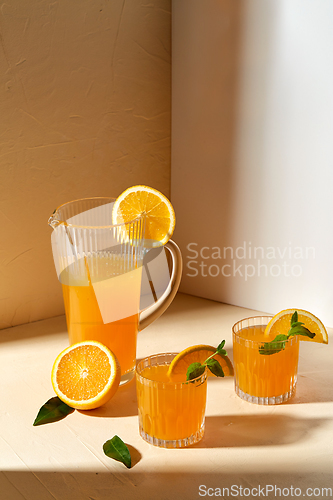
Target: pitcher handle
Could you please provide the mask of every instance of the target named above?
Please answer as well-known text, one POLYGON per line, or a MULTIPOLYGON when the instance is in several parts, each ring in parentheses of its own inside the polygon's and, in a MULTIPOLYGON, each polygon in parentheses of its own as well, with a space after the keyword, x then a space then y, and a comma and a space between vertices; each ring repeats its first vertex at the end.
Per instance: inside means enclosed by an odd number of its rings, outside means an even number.
POLYGON ((178 290, 180 284, 182 273, 182 258, 180 250, 177 244, 173 241, 169 240, 164 247, 170 253, 172 260, 172 268, 170 280, 167 288, 161 297, 157 301, 157 302, 140 312, 139 319, 139 332, 145 328, 158 318, 169 306, 173 300, 178 290))

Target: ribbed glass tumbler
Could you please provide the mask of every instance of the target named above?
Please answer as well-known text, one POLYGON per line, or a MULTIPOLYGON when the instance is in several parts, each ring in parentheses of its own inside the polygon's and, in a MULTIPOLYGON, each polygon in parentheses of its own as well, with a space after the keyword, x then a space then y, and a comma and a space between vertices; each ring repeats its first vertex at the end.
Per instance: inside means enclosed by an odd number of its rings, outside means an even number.
POLYGON ((136 379, 140 435, 144 440, 156 446, 168 448, 181 448, 194 444, 202 439, 204 432, 207 385, 207 372, 192 381, 170 381, 167 375, 168 368, 176 353, 170 353, 150 356, 139 362, 136 368, 136 379))
POLYGON ((299 341, 298 336, 293 336, 286 340, 278 340, 271 343, 273 339, 264 335, 265 329, 272 317, 267 316, 243 319, 233 326, 233 354, 235 377, 235 390, 238 396, 249 402, 262 405, 279 404, 288 400, 295 392, 297 378, 299 351, 299 341))

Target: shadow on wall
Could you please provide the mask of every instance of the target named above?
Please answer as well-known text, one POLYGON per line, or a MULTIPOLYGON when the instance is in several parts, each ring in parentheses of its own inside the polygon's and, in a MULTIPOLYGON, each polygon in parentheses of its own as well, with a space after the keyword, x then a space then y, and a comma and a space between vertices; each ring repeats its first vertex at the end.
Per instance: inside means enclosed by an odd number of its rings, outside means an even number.
MULTIPOLYGON (((230 241, 233 231, 235 213, 234 194, 237 181, 235 177, 238 102, 239 96, 239 73, 244 2, 229 0, 221 2, 190 2, 187 0, 174 4, 173 25, 173 88, 172 111, 173 123, 171 194, 176 214, 178 215, 174 239, 181 247, 184 260, 184 270, 181 291, 203 297, 221 300, 209 290, 210 279, 199 279, 206 273, 205 264, 217 263, 206 257, 217 241, 230 241), (206 256, 196 255, 195 251, 200 251, 204 243, 206 256)), ((221 287, 229 286, 231 280, 227 280, 221 287)), ((220 295, 228 297, 226 290, 220 295)))
POLYGON ((265 116, 271 58, 276 9, 272 3, 256 3, 250 6, 243 1, 226 0, 222 2, 196 3, 185 1, 175 6, 174 23, 173 92, 172 198, 178 218, 174 239, 180 244, 184 259, 184 272, 181 291, 231 304, 239 304, 238 291, 240 284, 239 277, 244 270, 237 271, 232 266, 235 250, 248 236, 248 228, 251 227, 250 240, 259 242, 265 213, 261 207, 265 165, 265 116), (258 35, 250 39, 252 47, 247 47, 249 24, 253 31, 258 23, 258 35), (250 61, 253 71, 243 67, 250 61), (222 273, 221 268, 224 263, 226 267, 222 273), (218 250, 222 255, 217 258, 218 250))

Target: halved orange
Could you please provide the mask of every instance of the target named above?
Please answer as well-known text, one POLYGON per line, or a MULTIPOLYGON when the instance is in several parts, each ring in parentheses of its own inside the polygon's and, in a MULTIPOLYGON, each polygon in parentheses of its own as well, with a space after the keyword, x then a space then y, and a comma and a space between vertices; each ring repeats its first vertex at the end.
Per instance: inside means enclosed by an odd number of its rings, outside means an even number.
POLYGON ((103 405, 115 394, 120 383, 121 371, 118 361, 114 354, 104 345, 96 341, 84 341, 71 345, 59 354, 54 363, 52 370, 51 379, 53 387, 58 397, 69 406, 77 409, 86 410, 93 409, 103 405))
POLYGON ((313 333, 315 333, 315 337, 312 338, 301 335, 298 336, 300 341, 307 341, 328 344, 328 335, 324 325, 318 318, 308 311, 299 309, 288 309, 280 312, 272 318, 266 327, 264 334, 265 336, 275 338, 276 335, 281 334, 287 334, 291 326, 290 324, 291 318, 296 310, 298 314, 298 321, 304 323, 304 326, 313 333))
MULTIPOLYGON (((207 345, 196 345, 187 348, 180 352, 172 361, 168 370, 168 376, 171 380, 177 376, 182 375, 186 376, 187 370, 190 365, 195 362, 199 362, 202 364, 217 350, 213 346, 207 345)), ((223 370, 225 376, 233 376, 234 372, 232 364, 228 356, 223 356, 217 353, 214 357, 220 364, 223 370)), ((207 374, 213 376, 209 369, 207 374)))
POLYGON ((134 220, 145 213, 146 225, 144 238, 151 241, 153 246, 164 245, 171 237, 173 233, 175 225, 175 215, 174 210, 169 200, 159 191, 147 186, 139 185, 128 188, 119 196, 114 204, 112 215, 112 220, 114 224, 125 223, 134 220))

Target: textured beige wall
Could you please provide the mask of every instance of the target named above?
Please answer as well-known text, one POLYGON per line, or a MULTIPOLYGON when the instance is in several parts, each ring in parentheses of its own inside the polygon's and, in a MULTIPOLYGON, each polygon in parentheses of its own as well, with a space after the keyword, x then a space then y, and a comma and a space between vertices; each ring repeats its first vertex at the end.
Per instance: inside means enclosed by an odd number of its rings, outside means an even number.
POLYGON ((170 195, 170 0, 155 0, 151 2, 140 0, 41 0, 14 0, 1 6, 0 17, 0 270, 0 329, 64 313, 60 284, 56 276, 51 253, 51 229, 47 224, 48 218, 56 207, 67 201, 87 196, 116 196, 132 184, 145 183, 170 195))

